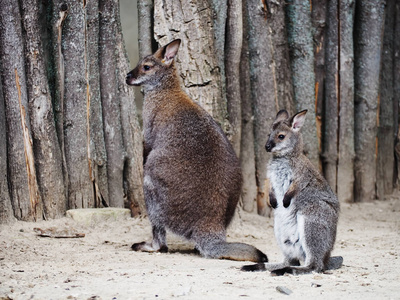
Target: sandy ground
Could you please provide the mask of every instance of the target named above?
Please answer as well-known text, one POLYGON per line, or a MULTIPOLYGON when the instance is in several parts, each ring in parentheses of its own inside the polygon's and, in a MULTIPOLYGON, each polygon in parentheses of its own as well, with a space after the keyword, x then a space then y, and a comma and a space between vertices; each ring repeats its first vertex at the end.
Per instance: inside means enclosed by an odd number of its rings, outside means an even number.
MULTIPOLYGON (((191 252, 192 246, 178 237, 169 235, 169 245, 171 252, 167 254, 130 252, 130 244, 150 238, 150 227, 147 218, 110 221, 98 224, 84 225, 68 218, 36 223, 17 222, 12 225, 0 225, 0 299, 168 299, 172 298, 191 299, 377 299, 400 299, 400 198, 391 198, 385 201, 361 204, 343 204, 336 245, 333 255, 344 256, 344 267, 324 274, 313 274, 298 276, 289 275, 275 277, 266 272, 245 273, 239 270, 241 266, 248 263, 220 260, 205 259, 191 252), (63 239, 40 237, 33 231, 34 227, 46 228, 55 227, 59 229, 72 228, 85 234, 85 238, 63 239), (290 295, 280 293, 276 287, 285 287, 291 291, 290 295)), ((228 240, 245 242, 254 245, 267 254, 270 261, 280 261, 282 257, 273 236, 272 220, 241 211, 229 230, 228 240)))

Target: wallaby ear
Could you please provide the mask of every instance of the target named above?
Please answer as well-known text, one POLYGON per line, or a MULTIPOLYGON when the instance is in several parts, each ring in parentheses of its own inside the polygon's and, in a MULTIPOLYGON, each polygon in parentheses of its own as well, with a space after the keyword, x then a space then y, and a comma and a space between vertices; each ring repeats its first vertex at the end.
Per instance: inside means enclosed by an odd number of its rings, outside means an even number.
POLYGON ((303 125, 304 124, 307 111, 308 110, 304 110, 300 112, 293 116, 291 120, 291 124, 292 130, 296 132, 300 130, 303 125))
POLYGON ((284 110, 281 110, 277 113, 275 121, 272 123, 275 124, 282 121, 287 120, 289 117, 289 115, 287 111, 283 109, 284 110))
POLYGON ((180 39, 176 39, 163 47, 157 50, 154 56, 161 60, 165 65, 170 65, 178 52, 181 41, 180 39))

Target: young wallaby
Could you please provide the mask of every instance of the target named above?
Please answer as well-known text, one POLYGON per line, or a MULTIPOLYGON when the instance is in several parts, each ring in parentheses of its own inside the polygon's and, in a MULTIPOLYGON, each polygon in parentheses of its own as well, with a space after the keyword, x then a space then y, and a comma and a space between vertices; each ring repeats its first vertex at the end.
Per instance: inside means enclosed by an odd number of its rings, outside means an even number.
POLYGON ((265 147, 267 152, 271 152, 273 156, 269 163, 267 174, 270 181, 270 203, 274 210, 274 231, 277 242, 284 255, 284 261, 280 263, 257 264, 243 267, 243 271, 255 271, 268 270, 277 276, 286 273, 299 274, 339 268, 344 258, 338 257, 329 258, 335 242, 339 211, 339 201, 324 178, 303 153, 303 144, 300 130, 304 123, 307 110, 301 111, 290 118, 287 110, 280 110, 277 115, 272 125, 272 129, 265 147))
POLYGON ((153 241, 149 242, 136 243, 132 245, 132 250, 151 252, 155 251, 167 252, 166 229, 195 243, 197 250, 205 257, 259 262, 268 261, 266 255, 254 247, 243 243, 226 243, 226 229, 231 221, 240 196, 242 179, 240 165, 232 147, 220 127, 206 111, 193 101, 188 96, 181 88, 174 64, 174 60, 181 42, 178 38, 140 61, 136 68, 127 74, 126 82, 130 85, 142 85, 145 93, 143 112, 144 150, 144 189, 147 212, 152 225, 153 241))

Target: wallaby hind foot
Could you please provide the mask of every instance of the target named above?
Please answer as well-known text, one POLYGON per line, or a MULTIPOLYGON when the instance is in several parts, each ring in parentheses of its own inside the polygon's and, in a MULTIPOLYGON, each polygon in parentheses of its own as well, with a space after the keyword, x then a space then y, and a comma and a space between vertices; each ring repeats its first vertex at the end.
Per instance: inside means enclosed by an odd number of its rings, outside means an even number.
MULTIPOLYGON (((292 266, 286 263, 258 263, 251 265, 246 265, 241 268, 241 271, 249 272, 266 271, 270 271, 272 275, 277 276, 281 276, 285 274, 285 273, 298 275, 313 272, 315 268, 311 268, 296 266, 292 266)), ((323 271, 335 270, 340 268, 343 264, 343 257, 339 256, 333 256, 335 257, 330 257, 323 271)))
POLYGON ((152 243, 145 242, 141 242, 139 243, 134 243, 131 247, 131 248, 133 251, 150 252, 154 252, 167 253, 168 251, 168 247, 165 245, 158 247, 153 247, 152 243))

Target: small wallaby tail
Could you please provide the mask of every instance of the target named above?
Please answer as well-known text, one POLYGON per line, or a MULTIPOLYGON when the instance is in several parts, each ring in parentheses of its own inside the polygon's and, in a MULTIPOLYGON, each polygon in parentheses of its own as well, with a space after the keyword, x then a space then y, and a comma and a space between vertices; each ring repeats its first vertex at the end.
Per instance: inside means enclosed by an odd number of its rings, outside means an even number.
POLYGON ((335 257, 330 257, 327 264, 326 265, 325 270, 335 270, 340 268, 343 264, 343 257, 341 256, 333 256, 335 257))
POLYGON ((220 242, 216 243, 209 244, 203 247, 198 247, 201 254, 209 258, 226 259, 238 261, 249 261, 262 263, 263 262, 268 262, 267 256, 262 252, 253 246, 247 244, 241 243, 235 243, 220 242))

